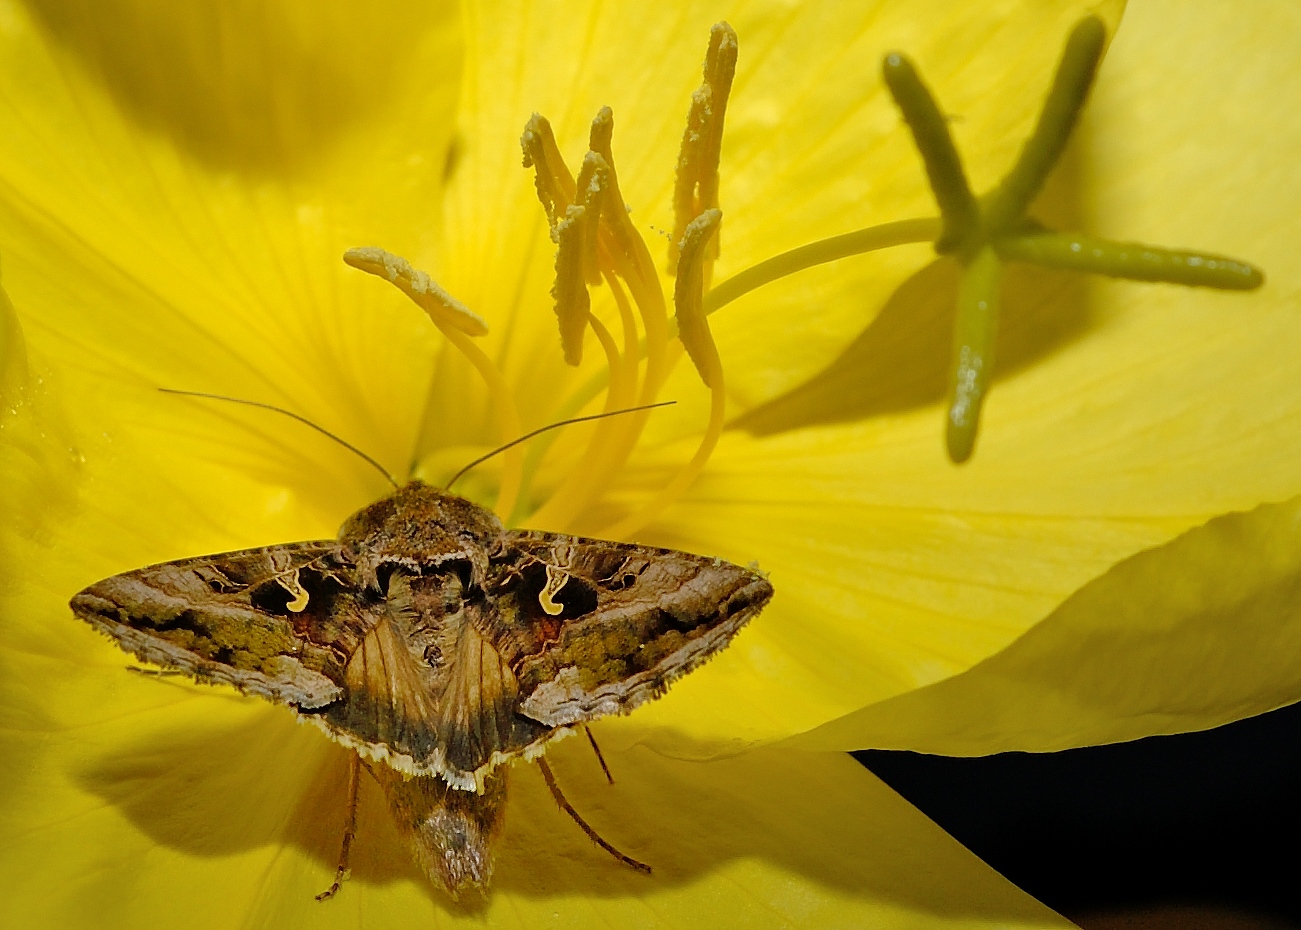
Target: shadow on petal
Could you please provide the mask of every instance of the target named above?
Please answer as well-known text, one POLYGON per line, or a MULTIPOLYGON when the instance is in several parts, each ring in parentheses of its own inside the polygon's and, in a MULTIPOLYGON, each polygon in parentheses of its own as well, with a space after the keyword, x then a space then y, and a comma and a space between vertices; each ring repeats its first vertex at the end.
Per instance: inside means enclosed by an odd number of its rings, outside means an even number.
POLYGON ((209 0, 177 4, 135 0, 27 0, 31 13, 57 43, 72 52, 104 85, 119 106, 142 126, 165 133, 201 161, 215 168, 270 174, 297 167, 320 155, 333 139, 381 109, 393 109, 409 89, 445 83, 453 100, 459 64, 454 46, 454 5, 388 0, 361 16, 346 2, 300 4, 277 0, 267 3, 231 3, 209 0), (422 65, 418 80, 407 80, 416 64, 422 65), (433 36, 434 54, 424 47, 433 36))
MULTIPOLYGON (((741 415, 729 425, 762 436, 810 426, 848 422, 899 413, 939 403, 946 397, 952 353, 958 266, 952 259, 938 259, 912 275, 891 296, 865 329, 828 367, 798 387, 741 415)), ((1003 286, 1004 299, 996 347, 995 381, 1005 379, 1070 344, 1101 323, 1090 297, 1090 286, 1086 276, 1046 271, 1029 265, 1008 265, 1003 286)), ((1035 214, 1050 226, 1065 228, 1088 227, 1084 215, 1088 189, 1087 138, 1076 138, 1036 203, 1035 214)))
MULTIPOLYGON (((555 743, 547 755, 569 800, 608 841, 656 869, 652 877, 631 871, 594 846, 555 805, 534 765, 517 762, 511 773, 511 795, 489 900, 453 903, 419 875, 391 822, 375 781, 363 773, 351 881, 343 888, 343 898, 369 887, 409 881, 423 888, 435 907, 469 916, 497 906, 494 900, 562 907, 577 899, 659 900, 672 909, 731 895, 747 907, 781 908, 812 894, 823 906, 947 918, 1039 923, 1052 916, 965 851, 938 828, 845 754, 760 750, 710 764, 670 759, 639 746, 607 753, 617 783, 609 785, 583 739, 555 743)), ((243 725, 225 729, 162 730, 93 764, 80 775, 81 786, 113 805, 154 842, 199 859, 227 856, 270 844, 294 845, 319 867, 321 891, 334 868, 344 823, 347 753, 279 708, 268 708, 243 725)), ((283 893, 305 894, 297 884, 283 893)))

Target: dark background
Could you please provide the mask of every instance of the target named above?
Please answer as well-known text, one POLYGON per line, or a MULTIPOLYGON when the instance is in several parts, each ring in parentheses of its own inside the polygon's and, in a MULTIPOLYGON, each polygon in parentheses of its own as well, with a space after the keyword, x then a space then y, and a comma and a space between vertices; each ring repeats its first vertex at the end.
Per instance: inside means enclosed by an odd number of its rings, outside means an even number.
POLYGON ((1030 894, 1087 928, 1176 928, 1301 930, 1301 703, 1209 731, 1045 754, 1009 753, 980 758, 957 758, 888 751, 865 751, 854 754, 866 766, 984 860, 1030 894))

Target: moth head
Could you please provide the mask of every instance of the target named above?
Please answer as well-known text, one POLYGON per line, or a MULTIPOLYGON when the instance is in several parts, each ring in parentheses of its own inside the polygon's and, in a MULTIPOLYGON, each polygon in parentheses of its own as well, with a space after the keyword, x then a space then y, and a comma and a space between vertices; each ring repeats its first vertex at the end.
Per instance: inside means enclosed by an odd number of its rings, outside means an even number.
POLYGON ((414 480, 386 497, 358 511, 346 521, 340 531, 339 540, 356 561, 363 583, 378 591, 384 568, 401 566, 417 574, 455 562, 465 562, 470 584, 482 585, 489 552, 503 531, 502 524, 492 512, 454 494, 414 480))

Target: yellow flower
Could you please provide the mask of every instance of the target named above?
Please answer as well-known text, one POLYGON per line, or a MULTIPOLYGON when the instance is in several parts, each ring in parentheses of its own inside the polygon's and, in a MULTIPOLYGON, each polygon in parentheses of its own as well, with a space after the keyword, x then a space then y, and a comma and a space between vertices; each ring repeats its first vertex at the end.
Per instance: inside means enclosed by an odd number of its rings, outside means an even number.
MULTIPOLYGON (((0 5, 0 221, 3 424, 0 815, 5 836, 6 924, 354 925, 457 920, 414 873, 372 786, 363 788, 354 880, 328 905, 309 900, 328 882, 343 821, 343 752, 278 709, 231 693, 126 674, 122 654, 70 617, 66 599, 89 581, 154 561, 334 533, 339 520, 384 490, 372 471, 325 440, 261 413, 159 395, 157 387, 210 391, 283 405, 346 437, 394 470, 443 479, 510 430, 501 401, 398 293, 342 264, 344 249, 374 244, 409 258, 490 324, 482 345, 526 428, 552 421, 605 364, 592 339, 577 371, 564 365, 550 304, 555 250, 515 142, 530 112, 544 112, 575 167, 597 107, 612 106, 621 193, 661 268, 654 229, 672 230, 672 167, 704 37, 720 9, 467 4, 462 16, 399 0, 362 19, 341 3, 206 6, 120 1, 0 5)), ((622 847, 657 866, 654 880, 620 871, 556 812, 535 772, 518 765, 489 918, 493 923, 794 925, 1051 924, 1055 917, 1014 891, 843 755, 766 748, 725 759, 726 749, 793 736, 820 750, 890 744, 964 752, 1065 745, 1208 725, 1296 698, 1284 610, 1297 556, 1288 503, 1194 529, 1211 517, 1297 494, 1297 391, 1288 368, 1297 327, 1286 160, 1297 130, 1261 118, 1295 91, 1283 6, 1248 19, 1209 6, 1194 20, 1154 2, 1131 11, 1108 58, 1089 118, 1040 205, 1046 219, 1253 258, 1272 275, 1253 297, 1024 272, 1010 275, 999 371, 978 456, 959 471, 942 456, 938 430, 954 273, 922 243, 809 271, 743 298, 711 318, 733 423, 682 497, 654 506, 641 538, 760 565, 772 573, 778 599, 726 653, 654 705, 600 728, 619 782, 611 789, 573 740, 550 755, 574 802, 622 847)), ((1027 3, 1001 14, 945 4, 749 5, 725 10, 743 43, 724 145, 717 282, 777 252, 839 232, 935 212, 916 154, 877 76, 880 55, 898 46, 914 56, 948 112, 978 191, 997 180, 1029 129, 1063 37, 1088 5, 1027 3)), ((595 535, 627 524, 696 452, 712 399, 684 362, 656 395, 679 404, 648 416, 637 451, 602 484, 564 481, 626 427, 577 427, 552 438, 546 459, 519 458, 522 522, 595 535)), ((513 467, 508 459, 473 473, 463 490, 491 504, 513 467)), ((608 289, 592 289, 596 317, 614 322, 608 289)))

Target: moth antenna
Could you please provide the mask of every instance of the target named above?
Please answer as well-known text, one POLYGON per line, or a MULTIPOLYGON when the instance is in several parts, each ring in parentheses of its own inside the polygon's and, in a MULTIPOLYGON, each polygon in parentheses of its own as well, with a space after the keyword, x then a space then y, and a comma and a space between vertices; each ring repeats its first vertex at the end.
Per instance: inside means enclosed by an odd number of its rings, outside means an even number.
POLYGON ((564 426, 662 407, 673 405, 677 402, 672 400, 636 406, 558 421, 536 429, 524 434, 472 461, 459 470, 444 486, 444 490, 450 490, 453 484, 476 466, 501 453, 538 435, 564 426))
POLYGON ((609 784, 614 784, 614 780, 597 742, 589 726, 584 725, 584 731, 609 784))
POLYGON ((591 840, 618 860, 636 870, 645 874, 652 874, 651 867, 624 854, 605 840, 589 825, 581 817, 564 796, 555 780, 552 770, 544 757, 537 757, 537 762, 549 790, 561 809, 570 816, 591 840))
POLYGON ((318 902, 330 899, 340 890, 342 883, 350 877, 350 851, 356 832, 357 808, 359 782, 360 758, 356 753, 352 753, 349 765, 348 800, 348 810, 339 858, 336 869, 335 878, 330 887, 314 897, 318 902))
POLYGON ((175 395, 220 400, 273 411, 291 418, 313 429, 329 438, 361 458, 381 473, 396 490, 401 487, 393 476, 376 460, 355 446, 340 437, 302 416, 289 410, 271 404, 210 393, 166 388, 158 388, 161 392, 175 395))

